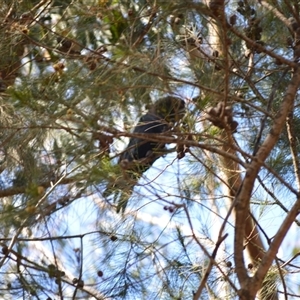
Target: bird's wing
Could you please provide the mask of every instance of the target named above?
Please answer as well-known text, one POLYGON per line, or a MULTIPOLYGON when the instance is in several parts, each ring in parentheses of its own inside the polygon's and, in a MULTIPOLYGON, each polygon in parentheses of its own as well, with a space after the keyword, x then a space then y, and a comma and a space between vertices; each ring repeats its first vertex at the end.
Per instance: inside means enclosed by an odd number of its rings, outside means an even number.
POLYGON ((167 122, 177 122, 183 117, 185 105, 184 101, 175 97, 168 96, 157 101, 156 103, 149 112, 141 117, 133 132, 134 133, 144 134, 146 138, 136 137, 131 138, 128 145, 124 151, 120 156, 118 163, 123 171, 123 178, 121 178, 112 184, 109 184, 104 194, 105 198, 114 192, 115 196, 114 199, 118 201, 117 208, 117 212, 121 211, 124 212, 133 189, 139 179, 144 172, 151 167, 154 162, 165 153, 165 144, 163 143, 149 140, 149 135, 160 134, 169 130, 170 128, 167 122))
POLYGON ((123 160, 127 160, 130 162, 135 160, 138 161, 147 157, 148 157, 151 152, 156 148, 163 148, 164 146, 159 143, 148 140, 146 135, 151 134, 158 134, 163 132, 167 130, 167 125, 165 121, 160 117, 153 114, 148 113, 141 117, 133 132, 134 133, 138 133, 145 134, 145 139, 141 138, 131 138, 129 143, 125 151, 121 154, 119 162, 123 160))
POLYGON ((118 201, 117 208, 117 212, 121 211, 124 212, 134 187, 141 176, 163 153, 158 150, 164 148, 163 144, 147 140, 147 134, 158 134, 167 130, 167 126, 165 121, 161 117, 151 113, 148 113, 141 117, 133 132, 134 133, 138 133, 145 134, 145 139, 132 137, 124 152, 120 155, 119 164, 123 171, 123 176, 119 178, 113 183, 109 184, 102 195, 106 198, 114 193, 114 200, 118 201))

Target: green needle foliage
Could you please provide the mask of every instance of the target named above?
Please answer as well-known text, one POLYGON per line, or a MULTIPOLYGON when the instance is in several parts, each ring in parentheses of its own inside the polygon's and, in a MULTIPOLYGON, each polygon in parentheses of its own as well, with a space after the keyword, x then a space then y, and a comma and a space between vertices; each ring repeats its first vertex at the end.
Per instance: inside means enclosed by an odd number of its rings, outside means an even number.
POLYGON ((284 295, 284 299, 299 299, 298 258, 298 222, 300 180, 299 153, 300 112, 299 107, 300 10, 298 1, 189 1, 40 0, 32 1, 2 0, 0 10, 0 248, 0 299, 255 299, 278 299, 278 295, 284 295), (169 130, 162 133, 138 136, 133 131, 138 121, 158 100, 168 95, 185 100, 186 112, 181 121, 166 117, 169 130), (136 138, 166 145, 160 158, 141 172, 129 176, 119 159, 130 140, 136 138), (114 196, 107 196, 104 191, 120 182, 114 196), (118 194, 126 195, 126 203, 118 202, 118 194))

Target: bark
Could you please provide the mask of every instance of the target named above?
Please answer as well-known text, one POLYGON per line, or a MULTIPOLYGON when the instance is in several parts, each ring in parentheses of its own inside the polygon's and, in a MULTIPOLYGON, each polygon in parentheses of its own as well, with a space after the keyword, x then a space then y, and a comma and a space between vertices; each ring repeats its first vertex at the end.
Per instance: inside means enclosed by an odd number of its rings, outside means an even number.
MULTIPOLYGON (((255 181, 261 166, 270 153, 278 139, 287 117, 292 108, 293 101, 300 82, 298 71, 294 76, 288 90, 280 111, 274 121, 274 124, 268 136, 254 158, 246 169, 246 173, 244 179, 242 179, 240 166, 237 161, 220 156, 221 167, 226 177, 226 181, 229 188, 230 198, 233 202, 235 208, 236 218, 235 228, 234 251, 235 266, 241 289, 239 292, 240 299, 254 299, 260 289, 264 290, 264 279, 275 257, 284 236, 292 222, 300 203, 295 204, 295 209, 287 219, 290 220, 281 226, 282 234, 271 243, 269 250, 265 249, 260 232, 252 219, 250 209, 250 201, 255 181), (258 269, 254 277, 250 277, 244 261, 244 255, 245 243, 250 257, 258 269)), ((224 96, 217 99, 219 102, 223 102, 224 109, 218 116, 224 124, 222 131, 220 137, 224 142, 221 150, 237 158, 236 144, 232 135, 233 131, 228 122, 228 117, 226 120, 225 110, 227 103, 227 97, 229 89, 229 79, 230 61, 228 58, 226 43, 226 34, 225 2, 220 0, 206 1, 214 16, 210 18, 209 34, 211 38, 210 43, 214 47, 213 50, 218 52, 218 57, 222 57, 222 63, 224 67, 225 79, 223 85, 219 88, 224 92, 224 96)), ((278 299, 276 290, 264 297, 264 299, 278 299)), ((265 289, 269 288, 270 284, 267 285, 265 289)))
POLYGON ((249 296, 247 291, 251 291, 250 298, 246 299, 254 299, 256 293, 259 289, 263 282, 263 280, 269 269, 286 234, 298 213, 300 202, 299 198, 291 209, 271 243, 267 252, 263 253, 261 261, 254 277, 250 278, 249 277, 243 263, 243 245, 239 238, 246 231, 246 226, 244 221, 247 216, 254 184, 260 169, 263 163, 269 155, 279 138, 280 134, 285 126, 285 122, 293 107, 294 100, 300 85, 300 70, 296 70, 286 93, 279 111, 270 130, 268 135, 250 164, 247 169, 245 177, 242 182, 241 187, 236 197, 236 215, 235 238, 234 248, 235 254, 236 271, 241 285, 241 294, 249 296))

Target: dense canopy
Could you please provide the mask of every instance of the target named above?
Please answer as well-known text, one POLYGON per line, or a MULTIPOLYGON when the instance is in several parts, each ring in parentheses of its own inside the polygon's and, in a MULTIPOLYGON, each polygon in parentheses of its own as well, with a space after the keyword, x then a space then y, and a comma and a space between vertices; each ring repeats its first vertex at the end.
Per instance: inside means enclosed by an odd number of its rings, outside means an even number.
POLYGON ((299 106, 300 10, 298 1, 205 0, 201 1, 120 0, 2 0, 0 10, 0 223, 1 267, 0 298, 7 299, 254 299, 298 299, 300 294, 299 269, 299 229, 300 190, 299 151, 300 113, 299 106), (172 105, 162 108, 164 112, 157 113, 159 98, 184 100, 186 114, 174 112, 172 105), (158 156, 141 155, 129 150, 141 142, 158 156), (148 124, 139 131, 150 114, 154 114, 160 130, 150 130, 148 124), (122 191, 129 201, 120 208, 117 191, 122 191), (124 158, 135 163, 135 168, 124 167, 124 158), (139 159, 152 158, 146 165, 139 165, 139 159))

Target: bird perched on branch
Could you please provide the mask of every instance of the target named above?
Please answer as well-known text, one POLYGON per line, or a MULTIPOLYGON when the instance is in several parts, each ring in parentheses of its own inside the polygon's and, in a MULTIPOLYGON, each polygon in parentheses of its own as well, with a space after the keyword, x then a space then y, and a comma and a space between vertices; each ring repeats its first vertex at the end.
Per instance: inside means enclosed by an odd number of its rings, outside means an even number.
POLYGON ((151 141, 151 137, 156 137, 160 134, 169 131, 181 120, 185 113, 185 102, 179 98, 171 96, 166 96, 166 97, 159 99, 149 110, 146 114, 141 117, 133 132, 134 133, 145 135, 142 137, 132 137, 130 140, 128 145, 120 156, 118 164, 119 164, 123 172, 123 176, 117 180, 112 184, 110 183, 103 194, 105 198, 112 194, 116 195, 114 196, 115 201, 119 196, 117 207, 117 212, 121 211, 124 212, 129 198, 135 185, 144 172, 150 168, 155 161, 166 153, 165 142, 151 141))

